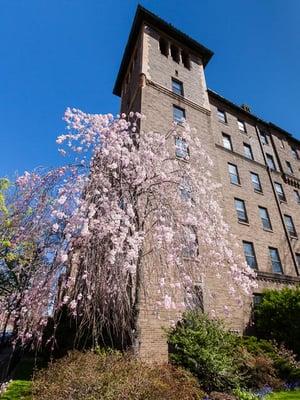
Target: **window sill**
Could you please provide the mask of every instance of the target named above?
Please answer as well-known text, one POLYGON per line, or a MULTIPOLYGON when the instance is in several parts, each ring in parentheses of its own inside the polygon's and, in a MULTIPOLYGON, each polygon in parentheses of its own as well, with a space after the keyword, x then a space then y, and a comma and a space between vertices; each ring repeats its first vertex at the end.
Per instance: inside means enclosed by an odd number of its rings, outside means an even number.
POLYGON ((239 187, 243 186, 239 183, 229 182, 233 185, 239 187))
POLYGON ((218 118, 218 122, 222 123, 223 125, 228 126, 228 122, 223 121, 219 119, 218 118))
POLYGON ((249 222, 243 221, 238 220, 238 223, 243 225, 250 226, 249 222))
POLYGON ((178 157, 180 156, 175 156, 175 158, 179 161, 181 161, 187 163, 189 162, 189 159, 188 158, 178 157))
POLYGON ((290 239, 298 240, 298 236, 292 235, 291 234, 289 235, 290 239))
POLYGON ((261 195, 264 195, 263 191, 255 190, 254 188, 254 192, 261 195))
POLYGON ((273 233, 273 230, 272 229, 264 228, 262 229, 265 231, 271 233, 273 233))

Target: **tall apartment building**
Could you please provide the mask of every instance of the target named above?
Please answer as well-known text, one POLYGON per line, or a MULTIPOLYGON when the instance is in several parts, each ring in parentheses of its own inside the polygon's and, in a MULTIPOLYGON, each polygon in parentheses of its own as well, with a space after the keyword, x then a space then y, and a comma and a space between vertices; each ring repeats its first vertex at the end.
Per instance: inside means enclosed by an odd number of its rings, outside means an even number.
MULTIPOLYGON (((213 55, 211 51, 142 7, 138 7, 114 88, 114 94, 121 96, 121 110, 126 113, 131 110, 140 112, 146 116, 142 129, 146 131, 167 131, 174 120, 180 120, 183 116, 197 132, 214 163, 213 176, 222 184, 221 197, 225 218, 239 241, 241 252, 249 265, 257 270, 257 279, 258 287, 253 295, 254 301, 258 300, 260 294, 264 288, 281 288, 299 283, 300 257, 300 245, 298 239, 300 232, 300 142, 285 130, 252 114, 250 109, 245 105, 239 106, 211 90, 207 89, 205 77, 205 67, 213 55)), ((157 360, 167 358, 167 345, 161 329, 165 322, 157 319, 149 306, 144 308, 141 317, 142 338, 141 349, 142 356, 157 360)), ((252 299, 246 300, 243 308, 235 306, 223 293, 222 286, 227 283, 218 281, 212 276, 205 282, 216 295, 214 308, 219 310, 222 317, 222 305, 230 304, 230 314, 226 317, 229 327, 241 332, 249 321, 252 299)), ((208 311, 212 304, 204 299, 204 309, 208 311)), ((174 313, 176 319, 182 310, 174 313)))

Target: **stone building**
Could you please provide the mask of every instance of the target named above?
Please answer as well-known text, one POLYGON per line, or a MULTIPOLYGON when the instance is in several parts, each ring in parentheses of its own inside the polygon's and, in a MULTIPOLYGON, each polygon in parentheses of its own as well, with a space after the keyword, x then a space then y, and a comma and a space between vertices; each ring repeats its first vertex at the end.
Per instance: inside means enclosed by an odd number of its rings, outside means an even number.
MULTIPOLYGON (((142 128, 146 131, 168 129, 174 120, 186 118, 191 126, 195 127, 214 163, 214 176, 222 185, 221 194, 225 218, 240 242, 240 250, 249 265, 257 270, 257 279, 258 287, 252 298, 246 301, 243 310, 232 303, 227 321, 230 328, 241 332, 249 321, 251 302, 259 300, 259 295, 264 288, 278 288, 299 283, 300 249, 297 233, 300 229, 300 142, 285 130, 252 114, 247 105, 238 106, 212 90, 206 88, 205 67, 213 55, 211 51, 139 5, 136 13, 114 88, 114 94, 121 97, 121 112, 138 111, 147 117, 142 128)), ((142 341, 141 346, 142 357, 158 360, 165 359, 167 355, 167 345, 161 328, 165 323, 161 320, 157 320, 149 308, 145 307, 141 316, 142 341)), ((226 282, 216 281, 213 276, 205 283, 216 293, 216 303, 213 307, 221 310, 221 305, 230 303, 230 299, 224 297, 222 287, 226 282)), ((204 310, 209 311, 210 304, 204 299, 204 310)), ((174 144, 174 152, 178 150, 174 144)))

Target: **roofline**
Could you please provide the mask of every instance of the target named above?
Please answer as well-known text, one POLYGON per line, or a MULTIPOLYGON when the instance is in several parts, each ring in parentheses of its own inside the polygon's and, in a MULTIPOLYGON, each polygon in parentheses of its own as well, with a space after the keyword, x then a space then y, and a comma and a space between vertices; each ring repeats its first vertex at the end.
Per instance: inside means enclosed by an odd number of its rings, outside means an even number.
POLYGON ((116 81, 114 86, 113 93, 118 96, 121 96, 121 90, 122 82, 126 73, 127 67, 138 35, 143 22, 146 22, 171 36, 176 40, 182 43, 195 52, 201 54, 202 61, 204 66, 205 67, 213 55, 213 52, 190 37, 173 26, 140 5, 138 5, 129 36, 123 55, 116 81))
POLYGON ((258 123, 262 124, 268 127, 268 129, 273 129, 278 131, 292 141, 298 144, 299 145, 300 144, 300 140, 294 137, 293 135, 282 128, 271 122, 263 120, 263 119, 243 109, 243 108, 229 100, 225 98, 216 92, 210 89, 208 89, 208 95, 213 97, 239 112, 253 119, 258 123))

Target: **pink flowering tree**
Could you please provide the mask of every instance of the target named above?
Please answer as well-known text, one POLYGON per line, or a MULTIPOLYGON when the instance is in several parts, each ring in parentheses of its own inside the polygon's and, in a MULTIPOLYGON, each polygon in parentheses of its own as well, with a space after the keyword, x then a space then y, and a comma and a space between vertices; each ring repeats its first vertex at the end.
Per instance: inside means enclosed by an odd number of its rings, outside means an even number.
MULTIPOLYGON (((64 306, 76 322, 79 336, 89 331, 95 344, 105 331, 114 337, 129 338, 134 350, 138 352, 140 310, 150 288, 155 288, 157 312, 161 309, 176 309, 194 303, 195 282, 205 282, 205 274, 212 271, 221 278, 225 273, 230 279, 229 291, 239 301, 239 292, 251 293, 253 283, 253 273, 240 257, 234 239, 224 221, 218 197, 218 185, 213 181, 210 171, 213 167, 212 163, 195 132, 185 123, 172 126, 168 132, 143 132, 140 128, 143 122, 140 114, 132 113, 115 118, 111 115, 90 115, 77 110, 67 109, 65 116, 68 132, 57 139, 61 153, 72 160, 70 166, 49 174, 55 178, 50 187, 44 177, 22 176, 16 185, 26 198, 31 193, 33 202, 28 222, 26 218, 27 203, 21 198, 21 204, 26 204, 20 219, 13 225, 17 243, 25 243, 29 237, 43 250, 29 267, 30 279, 19 300, 18 312, 13 315, 19 337, 25 341, 41 342, 42 329, 51 313, 53 319, 64 306), (175 141, 181 145, 181 152, 175 153, 174 146, 175 141)), ((2 302, 1 306, 4 311, 8 303, 2 302)))

